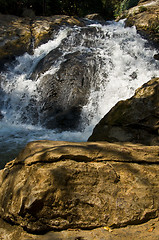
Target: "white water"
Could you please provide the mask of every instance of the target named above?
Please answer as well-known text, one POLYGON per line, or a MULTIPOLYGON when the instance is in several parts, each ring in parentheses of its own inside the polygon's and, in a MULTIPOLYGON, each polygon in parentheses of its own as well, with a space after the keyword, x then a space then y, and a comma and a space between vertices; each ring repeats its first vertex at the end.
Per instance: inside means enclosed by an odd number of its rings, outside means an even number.
POLYGON ((17 59, 16 63, 12 64, 8 67, 8 71, 1 73, 2 78, 1 87, 4 93, 4 103, 1 111, 4 117, 0 124, 0 161, 7 161, 16 156, 18 151, 22 149, 29 141, 44 139, 56 140, 79 141, 86 141, 91 134, 94 127, 105 114, 120 100, 126 99, 132 96, 137 88, 152 78, 159 76, 159 69, 158 62, 152 57, 157 53, 155 49, 148 47, 147 41, 141 38, 136 32, 135 27, 129 28, 124 28, 124 20, 118 23, 110 22, 104 25, 91 22, 88 28, 96 28, 96 34, 86 34, 81 27, 65 27, 58 32, 54 39, 34 50, 34 55, 25 54, 17 59), (82 114, 89 124, 83 123, 84 128, 82 132, 67 132, 57 133, 55 130, 45 129, 40 126, 38 119, 38 109, 36 109, 37 119, 36 125, 32 125, 28 111, 28 106, 30 99, 38 101, 38 97, 37 87, 41 78, 46 74, 54 74, 60 68, 60 64, 64 61, 64 55, 78 50, 85 54, 90 53, 93 58, 89 59, 88 66, 92 66, 96 68, 94 73, 90 72, 90 76, 92 79, 92 83, 89 100, 87 105, 83 107, 83 112, 82 114), (60 46, 63 41, 66 41, 63 45, 63 56, 58 60, 54 66, 37 79, 33 81, 29 78, 37 63, 52 50, 60 46), (22 113, 26 120, 24 125, 21 120, 22 113))

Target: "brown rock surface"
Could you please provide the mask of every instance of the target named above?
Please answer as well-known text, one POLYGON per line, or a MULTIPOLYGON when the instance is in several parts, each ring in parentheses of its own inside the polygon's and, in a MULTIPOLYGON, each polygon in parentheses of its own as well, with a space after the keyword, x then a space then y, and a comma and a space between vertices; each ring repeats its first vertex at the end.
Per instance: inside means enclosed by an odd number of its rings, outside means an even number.
POLYGON ((145 223, 138 225, 129 225, 125 227, 121 228, 116 228, 107 230, 103 227, 90 230, 72 229, 65 230, 61 231, 51 231, 47 233, 42 235, 30 234, 26 232, 19 226, 13 225, 13 226, 6 222, 1 219, 0 220, 0 235, 1 239, 10 240, 34 240, 32 239, 39 240, 135 240, 133 239, 142 240, 146 240, 144 239, 153 240, 158 240, 159 232, 159 223, 158 219, 152 219, 149 221, 145 223))
POLYGON ((19 55, 25 52, 30 50, 31 38, 30 23, 29 19, 25 19, 14 16, 8 15, 4 15, 0 14, 0 62, 1 64, 6 61, 12 60, 12 59, 15 55, 19 55))
POLYGON ((151 80, 145 84, 141 87, 137 89, 135 95, 131 98, 127 100, 118 102, 110 111, 109 113, 105 115, 103 119, 98 123, 94 129, 93 133, 89 139, 89 141, 95 141, 124 142, 128 142, 139 143, 147 145, 159 145, 159 77, 151 80))
POLYGON ((57 30, 57 27, 63 25, 84 25, 84 22, 74 17, 62 15, 57 15, 50 17, 36 17, 32 19, 30 18, 23 18, 10 15, 6 15, 0 14, 0 63, 3 67, 3 63, 13 59, 14 57, 22 54, 26 52, 32 52, 34 46, 36 47, 52 38, 54 34, 54 30, 57 30))
POLYGON ((74 228, 89 229, 104 226, 119 227, 134 224, 139 224, 158 217, 159 204, 158 200, 159 188, 158 190, 159 173, 159 146, 146 146, 131 144, 115 144, 103 142, 93 143, 78 143, 43 141, 37 141, 28 144, 16 159, 6 165, 5 169, 0 171, 0 215, 2 219, 22 226, 25 230, 36 233, 52 230, 62 230, 70 228, 74 228))
POLYGON ((159 46, 159 1, 157 0, 147 0, 145 1, 139 1, 139 4, 136 6, 130 9, 124 13, 127 18, 126 23, 127 26, 130 26, 135 25, 137 29, 139 32, 158 46, 159 46))

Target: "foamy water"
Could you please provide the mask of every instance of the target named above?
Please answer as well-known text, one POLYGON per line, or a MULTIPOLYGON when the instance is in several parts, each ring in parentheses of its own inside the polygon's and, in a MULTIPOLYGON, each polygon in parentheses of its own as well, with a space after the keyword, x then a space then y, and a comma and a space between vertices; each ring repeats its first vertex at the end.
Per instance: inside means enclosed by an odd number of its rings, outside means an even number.
POLYGON ((137 88, 154 77, 159 76, 159 69, 158 62, 152 57, 158 52, 148 45, 146 40, 142 39, 137 33, 135 27, 127 28, 124 27, 124 20, 117 22, 108 22, 104 25, 99 24, 91 21, 87 27, 66 27, 61 29, 53 39, 35 49, 33 55, 25 54, 17 58, 15 63, 8 66, 8 71, 1 73, 2 77, 2 81, 1 86, 4 94, 3 99, 2 113, 4 117, 0 124, 0 154, 1 166, 6 162, 14 158, 21 149, 30 141, 44 139, 74 141, 86 141, 91 134, 94 127, 99 121, 119 100, 123 100, 132 96, 137 88), (59 132, 55 130, 45 129, 40 124, 40 106, 30 106, 30 100, 38 102, 39 95, 37 90, 39 82, 44 75, 56 73, 64 60, 65 54, 76 52, 76 50, 86 54, 90 53, 91 57, 87 61, 89 76, 91 79, 91 85, 89 101, 83 108, 82 114, 83 118, 83 130, 80 132, 59 132), (30 79, 32 72, 40 60, 48 54, 52 50, 60 47, 63 53, 51 68, 36 79, 30 79), (36 121, 33 126, 32 116, 28 113, 32 111, 37 115, 36 121), (87 35, 87 29, 96 29, 96 31, 92 31, 87 35), (90 70, 94 68, 94 73, 90 70))

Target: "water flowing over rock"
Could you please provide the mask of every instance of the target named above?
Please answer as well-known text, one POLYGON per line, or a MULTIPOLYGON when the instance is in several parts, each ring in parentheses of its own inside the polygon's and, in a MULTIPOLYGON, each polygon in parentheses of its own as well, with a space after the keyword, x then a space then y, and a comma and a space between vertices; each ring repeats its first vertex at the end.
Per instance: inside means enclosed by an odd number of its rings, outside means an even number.
MULTIPOLYGON (((39 18, 32 19, 31 25, 32 43, 32 53, 27 52, 20 56, 16 57, 14 61, 6 65, 6 69, 0 73, 0 110, 3 117, 0 122, 0 147, 1 157, 0 167, 4 166, 4 162, 13 159, 26 144, 27 142, 40 139, 60 140, 79 141, 86 141, 91 134, 93 128, 99 121, 118 101, 126 99, 132 96, 137 88, 150 79, 159 75, 158 64, 158 60, 154 59, 154 55, 158 54, 157 50, 148 45, 148 42, 137 33, 135 27, 125 28, 125 20, 99 23, 93 20, 79 19, 66 16, 54 16, 47 18, 39 18)), ((19 26, 15 19, 15 26, 19 26)), ((16 20, 21 21, 21 17, 16 20)))
POLYGON ((43 141, 37 141, 28 144, 15 160, 7 164, 4 170, 0 170, 0 216, 4 219, 10 222, 21 225, 24 229, 30 232, 40 233, 54 229, 59 230, 70 228, 83 228, 88 229, 101 226, 125 226, 129 224, 138 224, 157 217, 159 208, 158 195, 159 147, 157 146, 145 146, 129 144, 93 143, 78 143, 43 141))
POLYGON ((128 26, 130 26, 135 25, 138 31, 139 32, 145 37, 147 38, 154 44, 158 47, 159 47, 159 1, 157 0, 147 0, 145 1, 139 1, 139 4, 136 6, 130 9, 124 13, 124 17, 127 17, 126 24, 128 26))
POLYGON ((127 100, 118 102, 111 110, 110 112, 106 114, 102 120, 97 124, 94 130, 92 135, 90 136, 89 141, 102 141, 117 142, 115 141, 126 142, 141 143, 147 145, 159 145, 159 78, 155 78, 145 84, 141 87, 137 89, 135 95, 131 98, 127 100))
MULTIPOLYGON (((76 52, 67 54, 64 56, 65 60, 61 64, 60 69, 53 75, 49 72, 42 77, 40 83, 38 87, 38 91, 41 97, 40 102, 43 106, 41 110, 41 123, 44 123, 46 127, 51 129, 56 128, 63 130, 76 129, 80 126, 80 122, 82 122, 81 115, 82 108, 87 102, 90 90, 91 80, 90 73, 90 66, 88 70, 87 57, 79 51, 76 52)), ((52 51, 44 58, 40 61, 35 70, 35 72, 39 72, 36 74, 39 75, 52 67, 58 59, 58 57, 62 56, 62 52, 57 49, 52 51)), ((33 75, 35 78, 35 74, 33 71, 33 75)), ((91 75, 93 75, 92 71, 91 75)))
POLYGON ((75 25, 84 26, 84 20, 78 18, 61 15, 57 15, 50 17, 45 17, 23 18, 15 16, 10 15, 6 15, 0 14, 0 36, 1 34, 0 43, 0 69, 3 69, 5 63, 15 59, 15 57, 23 54, 26 52, 32 53, 33 49, 37 47, 51 39, 58 28, 62 25, 68 25, 72 26, 75 25))

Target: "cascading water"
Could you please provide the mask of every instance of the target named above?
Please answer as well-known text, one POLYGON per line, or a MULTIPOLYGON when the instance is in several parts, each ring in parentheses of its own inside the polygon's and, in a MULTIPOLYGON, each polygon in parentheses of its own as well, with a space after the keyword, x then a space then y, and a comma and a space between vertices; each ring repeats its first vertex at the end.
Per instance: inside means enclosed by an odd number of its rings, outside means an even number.
POLYGON ((74 141, 86 141, 90 135, 95 125, 119 100, 127 99, 132 96, 137 88, 149 80, 153 77, 159 76, 159 70, 158 63, 153 57, 156 52, 156 50, 149 46, 146 40, 142 39, 137 33, 135 27, 128 28, 124 28, 124 20, 117 22, 106 22, 106 24, 101 24, 93 22, 89 22, 87 26, 83 27, 65 27, 61 28, 55 37, 47 43, 42 45, 34 50, 34 55, 25 54, 17 58, 16 61, 8 66, 7 71, 1 73, 1 112, 4 117, 0 122, 0 160, 4 162, 0 166, 2 167, 6 161, 12 160, 28 141, 44 139, 74 141), (66 55, 78 51, 85 55, 90 56, 87 59, 87 73, 91 83, 90 92, 87 104, 83 107, 82 112, 83 120, 82 124, 83 128, 81 131, 67 131, 59 132, 42 127, 40 122, 41 116, 41 110, 42 106, 36 104, 39 100, 40 96, 38 90, 39 84, 42 78, 48 74, 53 75, 59 70, 62 63, 67 60, 65 58, 66 55), (41 59, 43 59, 48 53, 58 48, 63 52, 50 68, 34 79, 31 78, 32 73, 41 59))

